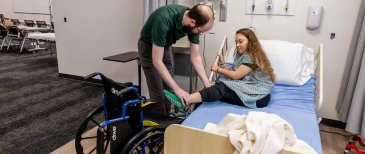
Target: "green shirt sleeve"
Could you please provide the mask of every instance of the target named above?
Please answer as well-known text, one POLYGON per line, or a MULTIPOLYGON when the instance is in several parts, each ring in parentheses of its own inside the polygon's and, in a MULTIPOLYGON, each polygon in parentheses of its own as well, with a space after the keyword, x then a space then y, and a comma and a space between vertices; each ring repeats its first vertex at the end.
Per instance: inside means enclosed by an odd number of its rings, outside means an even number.
POLYGON ((188 34, 188 37, 189 41, 195 44, 199 44, 199 34, 188 34))
POLYGON ((153 23, 151 34, 152 32, 152 43, 160 47, 164 47, 166 44, 166 38, 168 31, 167 27, 170 27, 166 25, 168 25, 168 21, 162 17, 165 17, 163 16, 157 16, 153 23))

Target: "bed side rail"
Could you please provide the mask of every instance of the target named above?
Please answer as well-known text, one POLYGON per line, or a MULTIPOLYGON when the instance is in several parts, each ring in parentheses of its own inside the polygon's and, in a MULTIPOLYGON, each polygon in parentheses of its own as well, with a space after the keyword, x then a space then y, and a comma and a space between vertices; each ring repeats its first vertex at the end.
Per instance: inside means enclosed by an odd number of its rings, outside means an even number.
MULTIPOLYGON (((225 59, 226 59, 228 48, 227 36, 224 36, 223 40, 220 47, 218 51, 218 54, 222 55, 225 59)), ((209 78, 209 81, 214 82, 212 81, 214 76, 217 77, 217 74, 215 72, 211 71, 209 78)), ((219 59, 219 57, 217 56, 213 64, 213 65, 218 63, 219 59)))
MULTIPOLYGON (((314 61, 315 72, 316 78, 316 82, 315 97, 316 111, 317 117, 320 117, 319 113, 322 106, 323 100, 323 43, 320 43, 319 45, 319 49, 315 52, 314 61)), ((318 122, 320 122, 321 118, 318 118, 318 122)))

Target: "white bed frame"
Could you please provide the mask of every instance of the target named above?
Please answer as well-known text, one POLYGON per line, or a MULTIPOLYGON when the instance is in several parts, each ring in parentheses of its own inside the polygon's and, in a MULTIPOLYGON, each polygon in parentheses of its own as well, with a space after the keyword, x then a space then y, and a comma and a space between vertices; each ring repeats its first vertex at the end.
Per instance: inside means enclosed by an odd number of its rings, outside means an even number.
MULTIPOLYGON (((167 154, 230 154, 234 153, 234 149, 230 142, 228 137, 217 134, 206 132, 202 130, 186 126, 175 124, 168 126, 165 132, 164 143, 164 153, 167 154)), ((318 123, 319 123, 321 119, 319 115, 319 112, 322 105, 323 97, 323 44, 319 43, 319 49, 315 51, 314 62, 314 72, 317 78, 316 82, 315 97, 316 110, 318 123)), ((219 52, 224 56, 226 56, 228 50, 227 43, 227 37, 225 36, 221 45, 219 52)), ((217 76, 212 71, 209 78, 212 82, 213 76, 217 76)), ((292 153, 287 151, 282 151, 281 154, 287 154, 292 153)), ((218 60, 218 56, 214 63, 217 64, 218 60)))
MULTIPOLYGON (((227 36, 224 36, 223 40, 220 47, 218 51, 218 54, 221 55, 226 58, 227 56, 228 49, 228 45, 227 36)), ((216 76, 216 73, 212 71, 211 72, 209 78, 209 79, 212 83, 213 77, 214 76, 216 76)), ((219 59, 218 55, 215 60, 214 64, 217 64, 219 59)))
POLYGON ((323 101, 323 43, 320 43, 319 46, 318 50, 315 51, 314 60, 314 72, 317 78, 316 83, 315 95, 315 99, 317 119, 318 125, 322 119, 320 113, 323 101))

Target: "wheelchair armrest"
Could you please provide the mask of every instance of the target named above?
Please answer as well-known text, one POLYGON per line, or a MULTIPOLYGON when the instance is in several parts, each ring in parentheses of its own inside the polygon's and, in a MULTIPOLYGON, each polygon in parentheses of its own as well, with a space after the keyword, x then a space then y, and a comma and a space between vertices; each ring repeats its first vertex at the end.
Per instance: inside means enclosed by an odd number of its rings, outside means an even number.
POLYGON ((108 120, 102 123, 100 127, 103 128, 105 128, 107 126, 120 121, 123 121, 129 118, 129 116, 125 116, 127 117, 123 117, 114 119, 108 120))

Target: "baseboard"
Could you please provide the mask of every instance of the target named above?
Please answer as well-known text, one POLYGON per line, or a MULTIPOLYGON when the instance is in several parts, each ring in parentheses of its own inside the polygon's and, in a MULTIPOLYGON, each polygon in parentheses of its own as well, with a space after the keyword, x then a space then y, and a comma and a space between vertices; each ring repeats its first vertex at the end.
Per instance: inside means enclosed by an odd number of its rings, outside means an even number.
POLYGON ((332 127, 336 128, 345 129, 346 125, 347 124, 341 121, 335 120, 330 119, 322 118, 321 122, 319 123, 322 124, 332 127))
POLYGON ((59 73, 59 77, 72 79, 82 81, 89 82, 93 83, 102 84, 102 81, 99 79, 91 79, 85 80, 83 76, 80 76, 68 74, 59 73))

